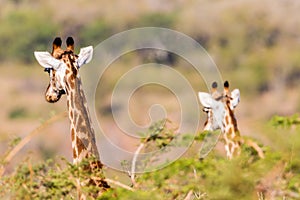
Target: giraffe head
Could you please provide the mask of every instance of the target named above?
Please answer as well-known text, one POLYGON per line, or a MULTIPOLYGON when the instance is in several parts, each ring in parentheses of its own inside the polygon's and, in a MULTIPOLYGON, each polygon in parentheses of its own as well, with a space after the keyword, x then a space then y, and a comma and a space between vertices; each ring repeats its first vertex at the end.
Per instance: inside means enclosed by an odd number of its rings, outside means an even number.
MULTIPOLYGON (((217 84, 215 81, 212 85, 212 92, 211 94, 203 92, 199 92, 198 94, 200 102, 203 106, 204 106, 203 111, 207 113, 208 117, 208 119, 205 125, 205 130, 208 130, 213 131, 219 129, 223 129, 225 124, 224 123, 225 118, 225 114, 230 113, 233 115, 234 111, 240 100, 240 93, 238 89, 234 89, 231 93, 229 90, 229 85, 228 81, 225 81, 224 86, 224 91, 222 94, 217 91, 217 84)), ((230 116, 233 117, 235 116, 230 116)))
POLYGON ((66 41, 67 46, 66 50, 61 49, 62 42, 61 38, 58 37, 54 39, 53 44, 52 53, 35 51, 34 53, 35 57, 40 65, 45 68, 44 71, 48 72, 50 79, 49 84, 46 91, 45 96, 46 101, 53 103, 58 101, 62 95, 68 92, 67 88, 69 79, 74 79, 79 76, 78 69, 84 64, 88 63, 92 58, 93 50, 92 46, 85 47, 80 49, 80 52, 77 56, 74 52, 74 41, 72 37, 68 37, 66 41))

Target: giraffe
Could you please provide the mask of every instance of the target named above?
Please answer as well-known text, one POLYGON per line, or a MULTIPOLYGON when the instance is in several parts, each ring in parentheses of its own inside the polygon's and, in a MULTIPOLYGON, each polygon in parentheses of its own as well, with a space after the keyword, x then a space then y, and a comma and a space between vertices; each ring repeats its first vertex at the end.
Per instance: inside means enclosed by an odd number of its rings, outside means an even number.
POLYGON ((214 131, 220 128, 225 142, 225 148, 226 154, 229 159, 232 159, 235 155, 239 155, 241 150, 241 142, 240 133, 237 126, 237 121, 234 114, 234 109, 238 104, 240 100, 240 93, 238 89, 234 89, 231 93, 229 89, 229 85, 228 81, 224 81, 224 90, 221 95, 217 90, 217 84, 215 81, 212 85, 212 94, 201 92, 198 93, 199 98, 201 103, 204 107, 203 111, 207 113, 207 120, 205 123, 204 130, 210 131, 214 131))
MULTIPOLYGON (((53 103, 58 102, 62 95, 66 94, 67 98, 67 104, 70 123, 70 128, 73 154, 73 164, 79 164, 84 159, 94 158, 95 161, 91 161, 82 168, 87 171, 102 170, 102 164, 100 160, 98 150, 96 145, 94 129, 93 129, 90 118, 88 108, 79 73, 80 67, 84 64, 89 63, 92 58, 93 50, 92 46, 85 47, 80 49, 80 52, 77 56, 74 52, 74 41, 72 37, 68 37, 66 41, 67 46, 66 50, 61 49, 62 42, 61 38, 56 37, 53 42, 52 53, 35 51, 34 53, 35 57, 40 65, 45 68, 45 71, 49 73, 50 80, 45 95, 46 101, 53 103)), ((89 179, 89 184, 100 186, 102 192, 106 191, 109 186, 103 178, 97 180, 89 179)), ((85 199, 84 195, 79 193, 81 199, 85 199)))

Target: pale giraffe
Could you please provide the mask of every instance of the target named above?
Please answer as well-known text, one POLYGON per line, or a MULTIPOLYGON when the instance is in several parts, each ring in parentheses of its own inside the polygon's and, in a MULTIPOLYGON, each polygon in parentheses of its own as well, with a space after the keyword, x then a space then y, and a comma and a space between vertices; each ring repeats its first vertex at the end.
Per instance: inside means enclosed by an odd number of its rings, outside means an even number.
POLYGON ((204 130, 210 131, 214 131, 220 128, 225 142, 225 149, 227 157, 231 159, 236 155, 240 154, 241 148, 241 140, 239 131, 237 126, 237 122, 234 113, 234 109, 238 104, 240 100, 240 93, 238 89, 233 90, 230 94, 229 88, 229 84, 227 80, 224 84, 224 91, 222 94, 218 93, 217 88, 217 84, 213 82, 212 89, 212 94, 205 93, 203 92, 199 92, 199 98, 201 103, 204 107, 203 111, 207 113, 208 117, 205 125, 204 130))
MULTIPOLYGON (((67 104, 69 116, 71 124, 70 128, 71 132, 72 147, 73 153, 73 163, 76 164, 80 163, 84 159, 96 158, 96 161, 90 161, 83 169, 88 171, 101 170, 102 168, 96 143, 94 130, 92 126, 85 96, 83 91, 79 72, 79 68, 84 64, 88 63, 92 58, 93 50, 92 46, 81 48, 78 55, 74 54, 74 41, 72 37, 68 37, 66 41, 67 46, 66 50, 61 49, 62 40, 58 37, 53 41, 53 49, 51 54, 47 52, 34 52, 35 57, 41 66, 49 73, 50 79, 49 85, 47 88, 45 95, 46 100, 51 103, 57 102, 63 94, 67 94, 67 104)), ((101 188, 101 192, 105 191, 109 186, 103 178, 96 180, 92 179, 88 180, 89 184, 97 185, 101 188)), ((84 195, 78 194, 81 195, 80 199, 85 199, 84 195)))

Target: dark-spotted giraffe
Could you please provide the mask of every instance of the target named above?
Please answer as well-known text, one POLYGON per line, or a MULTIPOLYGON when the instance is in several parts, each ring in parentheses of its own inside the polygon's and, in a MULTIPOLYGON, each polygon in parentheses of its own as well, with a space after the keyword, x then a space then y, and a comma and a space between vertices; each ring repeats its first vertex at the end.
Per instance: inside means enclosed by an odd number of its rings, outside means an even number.
MULTIPOLYGON (((76 164, 80 163, 84 159, 95 158, 97 161, 90 161, 88 165, 84 166, 84 170, 92 171, 102 169, 102 164, 100 161, 98 150, 96 145, 94 129, 93 129, 90 118, 86 100, 83 89, 79 73, 79 70, 82 65, 88 63, 92 59, 93 47, 91 46, 80 49, 80 52, 77 56, 74 52, 74 41, 72 37, 68 37, 66 41, 67 46, 66 50, 61 49, 62 41, 58 36, 53 42, 53 46, 52 53, 44 52, 34 52, 35 57, 41 66, 49 73, 50 79, 49 85, 47 88, 45 95, 46 100, 51 103, 57 102, 64 93, 67 97, 67 104, 71 125, 70 129, 71 133, 73 156, 73 163, 76 164)), ((101 192, 105 191, 109 186, 103 178, 97 181, 92 179, 88 180, 89 184, 95 184, 101 187, 101 192)), ((84 199, 85 197, 82 193, 79 199, 84 199)))

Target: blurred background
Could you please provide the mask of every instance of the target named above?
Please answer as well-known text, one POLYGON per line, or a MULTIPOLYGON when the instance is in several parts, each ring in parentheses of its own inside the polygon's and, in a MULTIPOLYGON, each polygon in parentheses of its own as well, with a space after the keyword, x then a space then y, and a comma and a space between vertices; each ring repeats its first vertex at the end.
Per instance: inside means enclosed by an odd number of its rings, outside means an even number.
MULTIPOLYGON (((268 129, 269 120, 276 115, 290 116, 300 111, 300 19, 299 15, 300 1, 296 0, 273 1, 269 0, 232 0, 228 1, 216 0, 168 0, 162 1, 154 0, 124 1, 106 0, 69 0, 65 1, 57 0, 48 1, 36 0, 0 0, 0 107, 0 155, 4 154, 15 139, 24 137, 50 117, 66 111, 66 97, 54 104, 47 103, 44 99, 44 93, 48 84, 48 74, 38 65, 33 56, 33 51, 51 51, 53 39, 57 36, 64 37, 73 36, 76 43, 76 52, 81 47, 91 45, 95 46, 114 34, 133 28, 148 26, 169 28, 183 33, 191 37, 203 46, 216 63, 224 80, 231 82, 231 88, 239 88, 241 92, 241 102, 235 111, 241 134, 255 138, 262 143, 280 151, 288 149, 294 137, 289 139, 285 134, 276 134, 268 129)), ((150 51, 131 52, 117 60, 106 72, 101 80, 103 85, 98 87, 96 108, 99 115, 106 123, 106 129, 117 132, 111 115, 110 100, 113 87, 120 76, 134 66, 149 62, 157 62, 169 65, 183 74, 191 83, 195 92, 208 90, 201 82, 201 77, 197 75, 190 65, 175 55, 164 52, 162 57, 150 51)), ((28 153, 33 160, 41 160, 61 155, 71 160, 71 145, 69 133, 69 122, 66 117, 43 129, 41 133, 32 139, 13 160, 11 165, 24 159, 28 153)), ((148 117, 143 113, 157 100, 162 100, 161 104, 166 105, 174 119, 179 105, 173 95, 163 88, 158 89, 152 94, 153 88, 145 87, 132 96, 133 116, 137 123, 147 123, 148 117)), ((136 144, 124 142, 128 149, 136 149, 136 144)), ((205 117, 201 112, 200 131, 205 117)))

